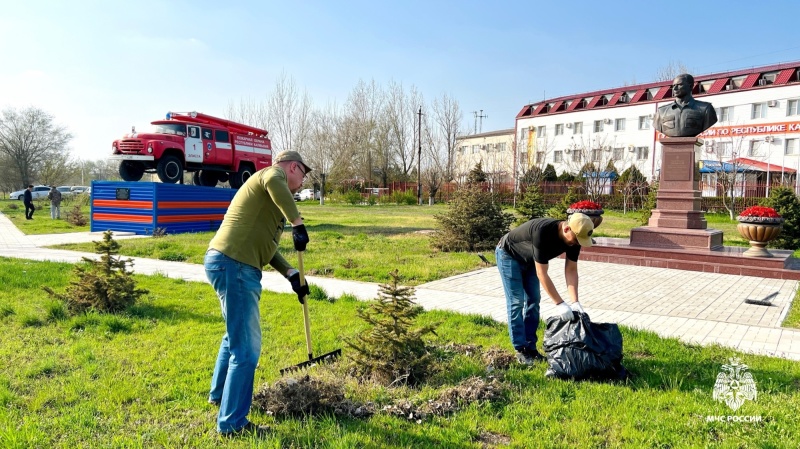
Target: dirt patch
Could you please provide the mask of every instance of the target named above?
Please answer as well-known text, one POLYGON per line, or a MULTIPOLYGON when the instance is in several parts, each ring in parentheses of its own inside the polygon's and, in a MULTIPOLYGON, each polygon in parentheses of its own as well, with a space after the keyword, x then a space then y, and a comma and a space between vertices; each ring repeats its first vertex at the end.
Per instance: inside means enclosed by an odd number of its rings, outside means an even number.
POLYGON ((414 231, 413 234, 429 235, 437 231, 433 230, 429 230, 425 229, 427 230, 422 230, 414 231))
POLYGON ((495 447, 499 445, 506 445, 511 443, 511 439, 509 436, 502 434, 493 432, 485 431, 480 434, 476 437, 474 439, 475 442, 480 443, 482 448, 487 449, 495 447))
POLYGON ((511 364, 516 363, 516 359, 513 354, 498 347, 491 347, 482 354, 482 360, 486 365, 488 371, 497 370, 507 370, 511 364))
POLYGON ((643 360, 653 359, 654 355, 651 353, 647 351, 635 351, 626 355, 628 356, 628 357, 636 359, 643 360))
POLYGON ((343 385, 338 382, 312 378, 308 375, 298 380, 291 378, 279 380, 271 386, 267 384, 263 385, 254 396, 254 404, 268 414, 278 417, 296 417, 308 415, 318 415, 324 413, 334 413, 354 417, 366 417, 374 413, 374 406, 367 404, 361 404, 345 398, 343 385))
POLYGON ((435 400, 430 400, 417 406, 408 399, 399 400, 392 404, 384 407, 381 411, 385 413, 419 423, 431 416, 445 416, 465 407, 474 402, 483 401, 496 401, 502 399, 507 388, 492 376, 488 380, 477 377, 471 377, 454 386, 442 391, 435 400))

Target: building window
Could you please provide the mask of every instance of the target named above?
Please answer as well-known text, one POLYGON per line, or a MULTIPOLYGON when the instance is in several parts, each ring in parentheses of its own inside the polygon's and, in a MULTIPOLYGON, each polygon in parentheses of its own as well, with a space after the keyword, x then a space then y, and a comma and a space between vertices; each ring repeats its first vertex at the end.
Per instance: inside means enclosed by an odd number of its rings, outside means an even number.
POLYGON ((622 160, 624 157, 624 147, 616 147, 614 148, 613 149, 612 158, 617 161, 622 160))
POLYGON ((625 119, 623 118, 617 118, 619 119, 615 119, 614 128, 615 131, 624 131, 625 129, 625 119))
POLYGON ((592 161, 600 161, 602 158, 602 150, 598 148, 599 149, 593 149, 592 152, 592 161))
POLYGON ((749 141, 748 156, 760 156, 760 147, 763 141, 755 140, 749 141))
POLYGON ((519 142, 517 147, 519 148, 520 152, 525 151, 527 148, 527 133, 528 133, 527 129, 524 129, 520 131, 520 133, 519 142))
POLYGON ((649 116, 640 116, 638 120, 638 129, 641 130, 649 130, 651 126, 651 120, 649 116))
POLYGON ((563 133, 563 124, 556 124, 555 127, 555 135, 562 135, 563 133))
POLYGON ((593 129, 595 133, 598 133, 603 131, 603 120, 595 120, 593 129))
POLYGON ((544 162, 544 152, 540 151, 538 151, 537 153, 536 151, 535 161, 536 165, 541 164, 544 162))
POLYGON ((640 147, 636 147, 636 155, 638 160, 644 160, 648 159, 649 150, 649 146, 644 146, 640 147))
POLYGON ((463 154, 467 154, 468 147, 466 146, 461 146, 460 148, 460 152, 463 154))
POLYGON ((765 103, 753 103, 752 106, 752 110, 751 119, 755 119, 766 118, 766 114, 767 110, 765 103))
POLYGON ((798 145, 800 144, 800 139, 795 138, 793 139, 786 139, 786 143, 785 152, 786 155, 795 155, 800 153, 800 149, 798 145))
POLYGON ((583 132, 582 128, 583 123, 581 122, 577 122, 573 123, 573 134, 582 134, 583 132))
POLYGON ((727 122, 731 120, 732 118, 732 107, 720 107, 718 117, 719 121, 723 122, 727 122))
POLYGON ((572 150, 572 161, 575 162, 581 162, 582 160, 582 151, 578 150, 574 150, 573 152, 572 150))
POLYGON ((787 105, 787 116, 799 115, 798 112, 798 100, 788 100, 787 105))
POLYGON ((717 142, 717 144, 715 148, 719 157, 727 157, 731 156, 732 142, 717 142))
POLYGON ((506 150, 506 143, 504 142, 500 143, 495 144, 497 153, 498 152, 505 152, 506 150))
POLYGON ((472 154, 474 154, 479 153, 481 145, 472 145, 472 154))
POLYGON ((537 137, 542 137, 546 135, 546 127, 544 126, 540 126, 538 127, 537 128, 537 137))
POLYGON ((563 161, 562 151, 558 150, 553 152, 553 162, 555 163, 559 163, 563 161))

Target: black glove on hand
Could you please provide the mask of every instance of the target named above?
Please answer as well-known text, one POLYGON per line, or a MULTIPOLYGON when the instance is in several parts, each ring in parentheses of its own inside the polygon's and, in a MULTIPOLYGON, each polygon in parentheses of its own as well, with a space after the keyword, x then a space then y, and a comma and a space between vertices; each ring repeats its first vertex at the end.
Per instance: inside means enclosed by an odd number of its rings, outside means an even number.
POLYGON ((308 284, 306 283, 301 285, 299 272, 295 273, 288 278, 292 286, 293 291, 298 295, 298 301, 302 304, 304 304, 304 298, 310 293, 308 284))
POLYGON ((294 245, 295 251, 305 251, 306 246, 309 242, 309 237, 305 227, 302 223, 301 225, 295 226, 292 227, 292 234, 294 245))

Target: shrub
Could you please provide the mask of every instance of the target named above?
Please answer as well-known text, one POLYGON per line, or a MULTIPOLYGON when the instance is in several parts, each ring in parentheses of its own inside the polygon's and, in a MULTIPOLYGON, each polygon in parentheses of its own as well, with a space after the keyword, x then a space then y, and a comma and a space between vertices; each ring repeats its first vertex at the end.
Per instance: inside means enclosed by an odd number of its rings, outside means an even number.
POLYGON ((345 192, 343 196, 343 200, 348 203, 352 205, 359 205, 362 201, 362 196, 358 191, 354 190, 350 190, 345 192))
POLYGON ((580 199, 577 193, 577 188, 574 186, 570 186, 567 193, 561 198, 561 202, 555 206, 549 209, 547 215, 550 217, 560 220, 565 220, 567 217, 566 211, 570 206, 572 204, 580 200, 580 199))
POLYGON ((434 215, 435 219, 439 222, 440 228, 432 234, 431 241, 432 246, 443 251, 469 251, 482 250, 494 248, 498 241, 508 230, 510 225, 514 218, 512 214, 503 212, 499 204, 492 201, 491 192, 483 192, 480 185, 469 184, 457 191, 447 213, 434 215))
POLYGON ((398 286, 399 274, 396 270, 390 273, 391 283, 381 285, 378 299, 366 308, 358 311, 358 316, 371 326, 352 339, 345 339, 345 344, 355 351, 350 356, 360 377, 372 379, 385 385, 401 382, 411 385, 415 385, 423 381, 430 371, 434 361, 422 337, 435 332, 435 324, 414 328, 414 321, 423 310, 413 302, 414 288, 398 286))
POLYGON ((797 196, 791 188, 785 187, 777 187, 771 189, 769 198, 767 202, 767 206, 772 207, 780 216, 784 218, 783 228, 778 237, 770 243, 777 248, 790 249, 794 250, 800 247, 800 202, 797 196))
POLYGON ((531 185, 522 197, 517 206, 516 211, 522 216, 514 222, 519 225, 529 220, 546 216, 547 210, 543 195, 538 185, 531 185))
POLYGON ((52 296, 64 301, 71 313, 81 313, 92 310, 103 312, 120 312, 133 305, 137 299, 149 291, 136 288, 135 281, 132 276, 132 272, 127 269, 128 264, 132 264, 132 259, 123 260, 119 257, 115 257, 119 249, 119 243, 112 239, 112 231, 105 231, 103 240, 99 242, 94 242, 97 253, 101 255, 100 260, 95 260, 84 257, 85 266, 75 265, 76 280, 71 282, 65 294, 58 294, 45 285, 43 289, 52 296))
POLYGON ((11 210, 15 210, 19 209, 19 208, 18 204, 15 203, 11 203, 7 205, 7 209, 11 210))
POLYGON ((654 181, 650 186, 645 202, 642 204, 642 208, 640 214, 640 223, 645 226, 647 225, 652 214, 652 210, 656 208, 657 204, 658 183, 654 181))
POLYGON ((75 226, 85 226, 88 222, 88 221, 83 213, 79 204, 75 204, 70 211, 65 214, 66 218, 66 221, 75 226))
POLYGON ((391 193, 391 202, 395 203, 399 205, 413 205, 417 204, 417 198, 415 193, 412 190, 402 191, 397 190, 391 193))

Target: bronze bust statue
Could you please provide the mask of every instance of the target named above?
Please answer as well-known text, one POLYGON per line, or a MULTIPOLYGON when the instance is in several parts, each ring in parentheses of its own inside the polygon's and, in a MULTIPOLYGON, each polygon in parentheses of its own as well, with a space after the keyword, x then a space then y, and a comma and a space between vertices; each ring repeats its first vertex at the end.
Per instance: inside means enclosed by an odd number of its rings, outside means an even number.
POLYGON ((659 107, 654 122, 654 128, 669 137, 695 137, 712 126, 717 122, 716 112, 711 103, 695 100, 691 94, 695 79, 689 74, 680 74, 673 81, 672 90, 675 101, 670 104, 659 107))

